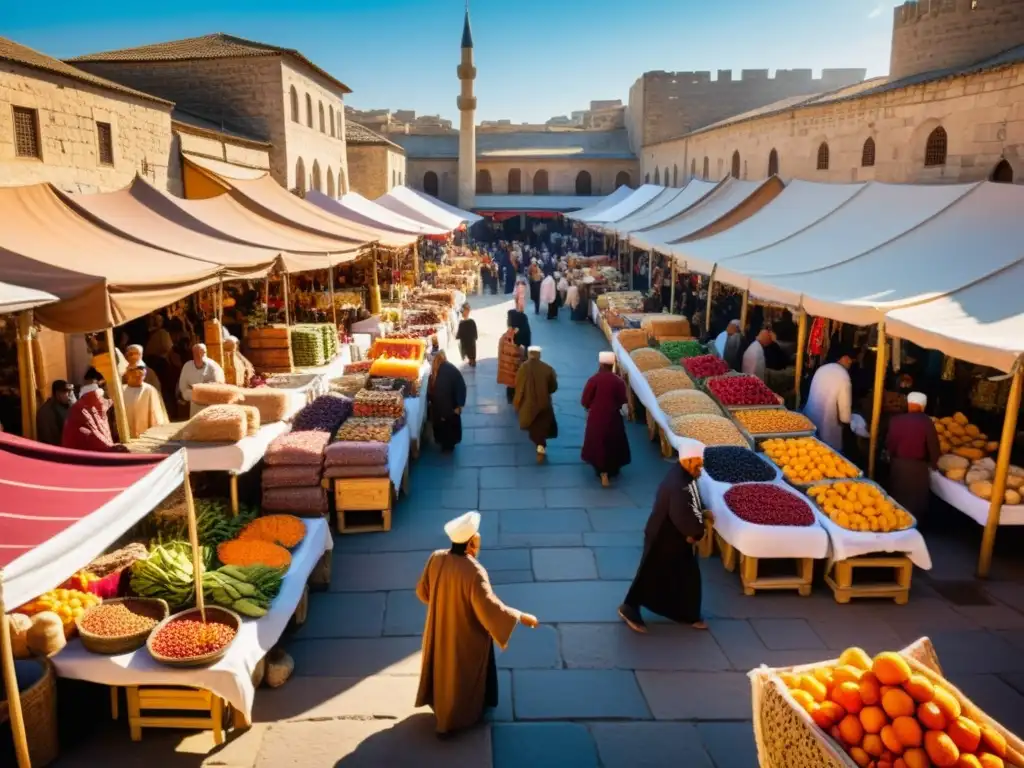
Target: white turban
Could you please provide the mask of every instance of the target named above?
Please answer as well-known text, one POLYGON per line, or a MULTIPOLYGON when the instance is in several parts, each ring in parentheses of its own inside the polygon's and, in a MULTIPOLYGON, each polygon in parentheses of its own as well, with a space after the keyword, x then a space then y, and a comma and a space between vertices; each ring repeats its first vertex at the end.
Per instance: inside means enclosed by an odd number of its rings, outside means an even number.
POLYGON ((89 383, 84 385, 80 388, 79 395, 82 396, 94 391, 101 391, 99 385, 95 383, 89 383))
POLYGON ((479 512, 475 511, 471 511, 447 522, 444 527, 444 531, 451 541, 456 544, 463 544, 471 540, 479 531, 481 516, 479 512))
POLYGON ((535 354, 539 355, 543 349, 539 346, 531 346, 527 349, 529 354, 535 354))
POLYGON ((918 392, 912 392, 907 397, 908 405, 915 405, 919 406, 923 409, 927 406, 928 398, 924 393, 918 392))
POLYGON ((695 440, 687 440, 678 450, 679 461, 681 462, 687 459, 703 458, 704 448, 703 444, 695 440))
POLYGON ((615 354, 610 351, 602 351, 599 355, 599 364, 606 365, 613 365, 616 361, 615 354))

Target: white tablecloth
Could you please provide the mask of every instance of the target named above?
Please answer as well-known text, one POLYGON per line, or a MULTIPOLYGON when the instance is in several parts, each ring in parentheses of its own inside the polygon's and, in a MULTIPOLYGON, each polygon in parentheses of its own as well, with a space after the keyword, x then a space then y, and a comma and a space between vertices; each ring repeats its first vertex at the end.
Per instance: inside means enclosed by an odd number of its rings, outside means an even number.
MULTIPOLYGON (((933 493, 983 526, 987 523, 990 502, 976 496, 963 484, 949 479, 936 470, 931 470, 930 486, 933 493)), ((1024 525, 1024 505, 1002 505, 998 525, 1024 525)))
POLYGON ((930 571, 932 564, 925 540, 916 528, 887 533, 850 531, 832 522, 827 515, 815 509, 815 513, 821 524, 828 533, 831 544, 830 561, 838 561, 864 555, 887 553, 905 553, 917 567, 930 571))
POLYGON ((424 364, 419 383, 419 395, 414 398, 404 398, 404 404, 407 424, 410 430, 410 440, 419 440, 426 420, 427 410, 427 397, 430 369, 428 362, 424 364))
POLYGON ((367 334, 371 337, 371 341, 384 335, 384 326, 379 317, 375 315, 370 317, 352 324, 351 329, 351 334, 367 334))
POLYGON ((258 620, 245 620, 237 637, 225 657, 210 667, 188 669, 165 666, 153 660, 145 647, 128 654, 109 656, 93 654, 85 650, 80 641, 73 641, 52 659, 59 676, 112 686, 163 685, 186 686, 205 689, 225 699, 250 721, 255 692, 251 680, 253 670, 280 638, 299 602, 310 574, 325 551, 329 537, 327 523, 324 519, 305 519, 306 537, 293 554, 291 566, 283 582, 281 591, 266 615, 258 620))
POLYGON ((288 432, 292 426, 288 422, 280 421, 261 426, 259 432, 255 435, 230 444, 218 443, 188 442, 173 440, 159 441, 158 434, 169 427, 154 427, 143 434, 139 441, 132 441, 132 452, 142 452, 170 454, 181 448, 186 450, 189 470, 193 472, 227 472, 234 475, 244 474, 254 467, 263 457, 270 442, 277 437, 288 432))
POLYGON ((592 321, 595 325, 599 325, 600 317, 600 311, 595 301, 591 300, 590 305, 590 316, 592 321))
POLYGON ((408 422, 403 428, 393 435, 389 445, 388 462, 388 474, 396 491, 400 490, 402 483, 402 478, 409 461, 410 448, 411 442, 410 428, 408 422))

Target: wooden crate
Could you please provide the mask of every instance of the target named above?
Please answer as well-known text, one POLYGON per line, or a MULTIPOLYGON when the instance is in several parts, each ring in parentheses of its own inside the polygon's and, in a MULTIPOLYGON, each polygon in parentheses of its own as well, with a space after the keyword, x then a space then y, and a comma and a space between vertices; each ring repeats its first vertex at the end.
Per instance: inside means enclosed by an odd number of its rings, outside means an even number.
POLYGON ((290 341, 290 332, 287 326, 268 326, 250 330, 246 337, 246 346, 249 359, 258 373, 292 373, 294 369, 294 363, 290 341))
POLYGON ((810 558, 785 558, 795 563, 795 572, 794 576, 768 577, 760 577, 758 573, 759 567, 759 558, 748 557, 731 545, 715 531, 714 540, 718 547, 724 568, 729 572, 735 571, 738 564, 745 595, 751 596, 760 590, 796 589, 800 596, 810 596, 812 588, 814 559, 810 558))
POLYGON ((339 478, 334 480, 334 493, 338 532, 346 534, 370 532, 385 532, 391 529, 391 515, 394 498, 390 478, 339 478), (380 524, 351 525, 347 523, 346 513, 358 511, 362 512, 369 511, 380 512, 380 524))
POLYGON ((892 598, 898 606, 908 603, 912 578, 913 564, 907 555, 888 554, 878 556, 866 555, 835 562, 825 577, 825 581, 833 591, 836 602, 845 604, 855 597, 892 598), (853 585, 854 569, 859 567, 892 569, 894 574, 893 582, 871 582, 853 585))
POLYGON ((223 367, 224 361, 222 330, 222 326, 219 320, 214 319, 205 322, 204 327, 204 343, 206 344, 208 357, 216 362, 223 367))
POLYGON ((162 728, 212 730, 215 745, 224 744, 224 724, 225 712, 231 708, 218 696, 206 690, 183 687, 151 686, 131 686, 126 688, 130 736, 133 741, 141 741, 143 728, 162 728), (181 712, 197 712, 195 716, 184 716, 181 712), (153 712, 165 714, 148 714, 153 712))

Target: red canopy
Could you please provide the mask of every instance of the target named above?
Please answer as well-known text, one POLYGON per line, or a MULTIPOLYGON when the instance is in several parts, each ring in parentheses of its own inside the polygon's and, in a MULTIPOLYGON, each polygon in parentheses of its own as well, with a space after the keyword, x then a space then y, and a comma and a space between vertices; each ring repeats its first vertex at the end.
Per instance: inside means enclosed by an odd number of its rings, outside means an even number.
POLYGON ((183 458, 180 453, 170 457, 95 453, 57 448, 0 432, 0 568, 4 569, 3 596, 9 610, 56 586, 103 551, 123 533, 157 505, 182 481, 183 458))

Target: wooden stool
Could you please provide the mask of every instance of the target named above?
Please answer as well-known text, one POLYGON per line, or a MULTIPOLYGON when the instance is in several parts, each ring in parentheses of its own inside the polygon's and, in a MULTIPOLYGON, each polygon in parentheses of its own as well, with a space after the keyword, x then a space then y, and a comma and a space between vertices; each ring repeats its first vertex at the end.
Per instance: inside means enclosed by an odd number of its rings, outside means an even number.
POLYGON ((202 730, 212 730, 215 745, 224 744, 224 719, 226 703, 220 697, 202 689, 179 687, 131 686, 126 688, 130 736, 133 741, 141 741, 143 728, 168 728, 202 730), (193 711, 200 713, 193 717, 180 715, 168 716, 144 714, 153 711, 193 711))
MULTIPOLYGON (((335 478, 333 482, 336 509, 337 515, 336 526, 338 533, 349 534, 371 532, 385 532, 390 530, 392 510, 396 494, 392 487, 390 477, 381 478, 335 478), (349 524, 347 520, 347 512, 380 512, 380 522, 357 525, 349 524)), ((406 475, 402 475, 404 485, 406 475)))
POLYGON ((661 453, 662 457, 667 459, 672 457, 676 451, 668 440, 664 429, 659 426, 658 429, 658 433, 661 453))
POLYGON ((813 576, 813 568, 814 560, 810 558, 784 558, 795 561, 797 574, 793 576, 767 577, 758 577, 758 570, 759 559, 740 554, 740 573, 745 595, 751 596, 755 594, 757 590, 773 590, 796 589, 799 595, 805 597, 811 595, 813 576))
POLYGON ((717 531, 714 534, 714 543, 718 546, 723 566, 727 572, 732 572, 736 569, 737 552, 732 545, 725 541, 717 531))
POLYGON ((898 606, 908 603, 913 569, 913 565, 908 556, 892 554, 881 556, 863 556, 855 557, 833 563, 824 579, 833 591, 836 602, 845 604, 855 597, 892 598, 898 606), (894 569, 894 582, 876 582, 854 585, 853 580, 854 569, 860 567, 894 569))
POLYGON ((704 532, 703 536, 696 546, 696 550, 699 557, 706 558, 710 557, 714 549, 714 540, 713 515, 710 510, 703 510, 704 532))

